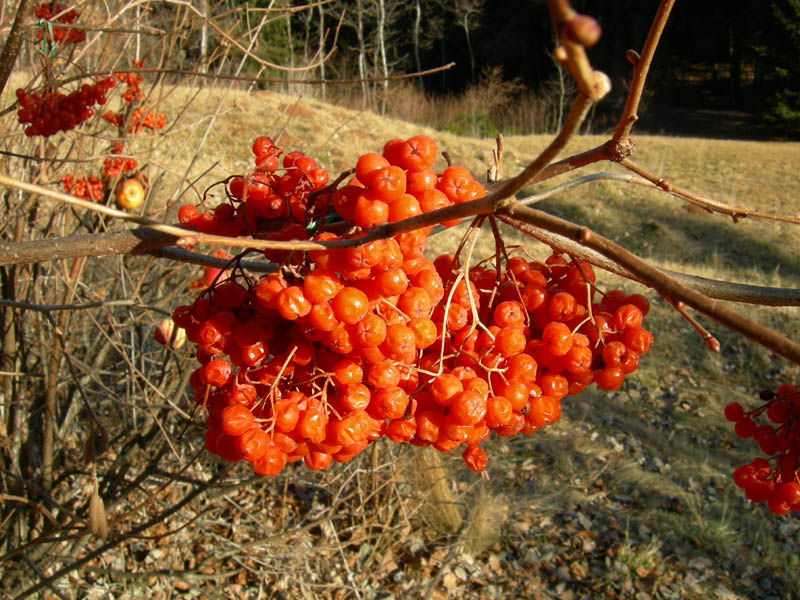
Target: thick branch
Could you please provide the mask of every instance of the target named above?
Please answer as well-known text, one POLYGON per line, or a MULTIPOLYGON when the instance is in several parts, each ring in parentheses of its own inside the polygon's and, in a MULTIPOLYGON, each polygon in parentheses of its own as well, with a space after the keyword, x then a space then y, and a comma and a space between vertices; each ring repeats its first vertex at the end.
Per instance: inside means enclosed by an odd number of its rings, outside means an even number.
POLYGON ((587 228, 521 205, 515 202, 504 202, 498 209, 498 213, 561 235, 592 249, 625 267, 639 280, 658 291, 661 295, 673 301, 682 301, 687 305, 712 318, 731 329, 754 340, 776 353, 800 365, 800 346, 782 335, 738 313, 703 294, 683 285, 610 240, 595 233, 587 228))
POLYGON ((1 55, 0 56, 0 94, 2 93, 15 63, 24 37, 24 28, 33 11, 34 2, 31 0, 21 0, 17 9, 17 13, 1 55))
MULTIPOLYGON (((657 269, 682 284, 712 298, 736 302, 765 306, 800 306, 800 289, 760 286, 712 279, 665 269, 657 269)), ((644 281, 616 262, 608 259, 603 255, 569 238, 535 226, 500 215, 500 220, 528 235, 578 259, 584 260, 598 267, 618 275, 646 285, 644 281)))
POLYGON ((141 228, 127 231, 77 235, 60 238, 19 242, 0 242, 0 265, 25 264, 68 258, 90 257, 120 254, 140 254, 158 248, 175 244, 179 237, 149 229, 141 228))

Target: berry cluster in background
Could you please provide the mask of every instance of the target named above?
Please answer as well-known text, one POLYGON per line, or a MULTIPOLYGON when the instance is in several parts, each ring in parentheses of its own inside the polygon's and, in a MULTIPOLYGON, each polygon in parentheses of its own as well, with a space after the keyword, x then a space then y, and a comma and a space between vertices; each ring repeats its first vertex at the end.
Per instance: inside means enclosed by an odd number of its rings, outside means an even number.
POLYGON ((800 389, 784 383, 775 391, 761 391, 760 398, 762 403, 758 408, 746 412, 738 402, 732 402, 725 407, 724 416, 734 424, 734 430, 737 436, 743 439, 752 439, 766 457, 756 457, 750 463, 738 467, 733 474, 734 483, 742 489, 749 500, 757 503, 766 502, 770 510, 777 515, 785 515, 791 511, 800 512, 800 484, 798 478, 800 451, 800 389), (769 422, 758 424, 757 419, 764 414, 769 422))
POLYGON ((90 107, 96 104, 106 104, 106 92, 116 84, 114 78, 108 77, 92 84, 84 84, 78 89, 66 95, 58 91, 27 92, 21 88, 16 90, 16 95, 19 106, 18 119, 21 124, 29 124, 24 131, 27 137, 39 136, 48 137, 63 131, 69 131, 93 116, 94 112, 90 107))
MULTIPOLYGON (((105 105, 107 101, 107 92, 119 82, 126 87, 120 92, 121 106, 117 112, 107 111, 102 115, 104 120, 118 128, 120 139, 111 143, 101 167, 83 166, 80 171, 62 175, 59 179, 63 191, 79 198, 101 202, 112 195, 121 209, 132 210, 141 205, 147 192, 147 180, 143 174, 136 171, 139 165, 135 158, 122 156, 126 143, 121 140, 129 135, 141 133, 145 129, 156 131, 164 128, 166 124, 166 115, 134 105, 142 101, 143 95, 140 85, 144 78, 137 72, 124 73, 118 72, 92 84, 85 84, 66 95, 59 91, 28 91, 21 89, 16 90, 19 123, 28 125, 24 130, 27 137, 40 136, 47 137, 74 129, 94 115, 94 110, 90 107, 96 104, 105 105), (93 168, 98 168, 99 174, 92 173, 93 168)), ((144 61, 134 61, 134 67, 141 68, 144 61)))
MULTIPOLYGON (((603 389, 617 389, 653 342, 641 322, 649 307, 645 298, 613 290, 598 297, 591 265, 555 253, 543 263, 526 256, 501 253, 486 264, 468 265, 464 256, 443 255, 430 262, 423 255, 432 226, 357 246, 308 252, 268 251, 265 256, 280 264, 277 272, 258 278, 249 277, 234 261, 191 305, 178 306, 172 317, 196 347, 197 367, 190 379, 197 403, 207 410, 205 448, 229 461, 249 461, 257 474, 276 475, 288 462, 302 460, 314 471, 351 459, 379 438, 449 451, 460 448, 465 462, 476 473, 484 470, 488 458, 480 444, 494 432, 502 436, 529 435, 559 419, 562 400, 594 382, 603 389)), ((202 213, 189 204, 179 209, 180 222, 199 231, 234 235, 264 233, 286 240, 356 240, 372 227, 480 197, 486 192, 464 168, 452 165, 437 175, 433 170, 437 147, 428 137, 388 141, 382 154, 365 154, 356 162, 355 177, 338 190, 326 185, 328 178, 314 160, 296 152, 286 154, 265 137, 252 144, 257 166, 251 175, 227 179, 228 202, 202 213), (329 223, 325 218, 331 207, 340 219, 329 223)))
POLYGON ((34 8, 34 13, 37 18, 50 22, 50 28, 52 31, 52 38, 48 28, 40 28, 37 32, 36 36, 37 40, 45 40, 49 43, 79 44, 87 38, 84 30, 60 26, 58 25, 71 25, 78 19, 79 15, 74 9, 65 9, 61 3, 57 2, 47 2, 38 4, 34 8))

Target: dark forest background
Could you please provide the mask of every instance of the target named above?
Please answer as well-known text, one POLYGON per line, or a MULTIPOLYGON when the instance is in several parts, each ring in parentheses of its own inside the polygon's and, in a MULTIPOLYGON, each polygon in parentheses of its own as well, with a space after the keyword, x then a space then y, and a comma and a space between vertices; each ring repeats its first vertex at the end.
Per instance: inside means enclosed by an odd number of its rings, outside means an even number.
MULTIPOLYGON (((378 82, 351 87, 348 93, 329 85, 317 92, 334 101, 348 98, 383 112, 395 112, 398 97, 414 103, 445 101, 482 88, 479 97, 493 99, 483 112, 472 106, 463 109, 464 115, 445 111, 450 122, 435 124, 458 131, 458 118, 480 131, 462 131, 489 135, 499 128, 523 133, 555 129, 569 88, 551 57, 553 37, 545 0, 336 0, 309 8, 305 0, 287 0, 283 6, 299 10, 272 21, 262 29, 259 53, 295 66, 311 63, 332 46, 337 25, 336 52, 317 70, 290 78, 376 78, 434 68, 454 61, 453 68, 417 79, 412 87, 424 97, 395 96, 395 103, 387 102, 387 94, 397 90, 397 85, 378 82), (526 118, 512 113, 535 100, 541 105, 526 118)), ((682 134, 681 127, 697 128, 698 124, 686 121, 701 114, 709 130, 727 123, 732 134, 744 135, 743 124, 754 137, 794 136, 800 132, 800 0, 678 0, 656 57, 643 109, 653 118, 641 122, 645 129, 682 134)), ((613 93, 594 114, 593 128, 602 129, 623 103, 631 70, 625 58, 626 48, 640 50, 659 2, 655 0, 573 0, 574 9, 597 18, 605 34, 590 52, 592 64, 612 77, 613 93)), ((276 7, 274 1, 250 0, 250 8, 276 7)))

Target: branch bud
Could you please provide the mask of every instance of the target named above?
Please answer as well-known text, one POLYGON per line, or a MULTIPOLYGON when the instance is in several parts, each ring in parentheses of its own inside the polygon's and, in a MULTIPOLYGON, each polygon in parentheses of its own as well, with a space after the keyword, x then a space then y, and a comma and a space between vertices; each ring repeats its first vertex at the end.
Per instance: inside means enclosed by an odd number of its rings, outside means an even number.
POLYGON ((559 45, 554 49, 553 54, 554 59, 559 62, 562 63, 566 62, 568 58, 567 52, 563 45, 559 45))
POLYGON ((638 63, 640 57, 639 53, 632 49, 628 49, 626 52, 626 57, 629 62, 635 67, 638 63))
POLYGON ((597 43, 601 36, 602 30, 596 20, 589 16, 585 15, 577 15, 566 24, 565 32, 569 39, 585 47, 590 47, 597 43))

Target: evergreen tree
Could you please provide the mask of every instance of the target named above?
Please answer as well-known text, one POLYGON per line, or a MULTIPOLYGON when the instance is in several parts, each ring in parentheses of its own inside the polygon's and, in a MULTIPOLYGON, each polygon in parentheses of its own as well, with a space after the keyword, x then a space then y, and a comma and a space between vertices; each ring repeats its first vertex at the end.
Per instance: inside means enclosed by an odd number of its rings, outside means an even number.
POLYGON ((769 124, 795 134, 800 133, 800 61, 800 0, 771 0, 770 5, 770 24, 765 33, 767 37, 757 48, 763 75, 764 105, 763 118, 769 124))

